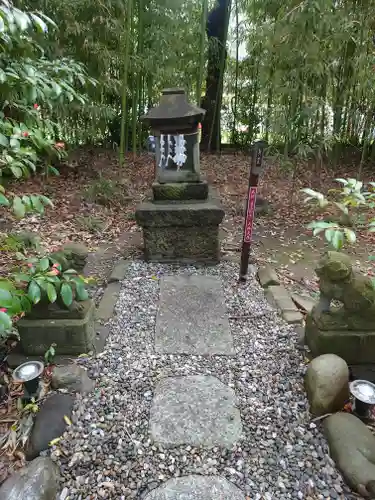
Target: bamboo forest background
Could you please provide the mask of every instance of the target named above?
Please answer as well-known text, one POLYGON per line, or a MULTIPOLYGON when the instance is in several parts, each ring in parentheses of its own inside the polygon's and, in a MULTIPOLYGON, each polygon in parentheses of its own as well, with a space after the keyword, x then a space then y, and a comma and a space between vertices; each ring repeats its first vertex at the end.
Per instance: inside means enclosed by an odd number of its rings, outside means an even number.
MULTIPOLYGON (((216 65, 224 80, 214 103, 209 101, 208 106, 219 105, 215 112, 221 119, 221 141, 245 148, 256 138, 266 138, 276 154, 285 157, 328 159, 336 163, 344 152, 353 151, 359 154, 360 164, 375 157, 373 146, 375 101, 374 81, 375 55, 375 0, 308 0, 300 2, 293 0, 226 0, 222 2, 230 12, 228 36, 224 34, 223 42, 228 49, 226 59, 220 49, 221 41, 208 40, 205 29, 207 16, 216 3, 211 0, 59 0, 15 1, 17 7, 40 10, 56 21, 60 29, 50 35, 48 50, 58 55, 70 56, 86 65, 89 75, 100 83, 90 90, 90 104, 78 111, 73 107, 53 110, 62 133, 74 144, 121 144, 122 151, 131 149, 136 153, 144 144, 147 131, 143 130, 138 118, 152 105, 156 104, 162 87, 181 86, 188 91, 190 100, 204 104, 207 68, 212 71, 206 59, 216 57, 216 65)), ((210 150, 219 149, 218 141, 210 140, 205 147, 210 150)))

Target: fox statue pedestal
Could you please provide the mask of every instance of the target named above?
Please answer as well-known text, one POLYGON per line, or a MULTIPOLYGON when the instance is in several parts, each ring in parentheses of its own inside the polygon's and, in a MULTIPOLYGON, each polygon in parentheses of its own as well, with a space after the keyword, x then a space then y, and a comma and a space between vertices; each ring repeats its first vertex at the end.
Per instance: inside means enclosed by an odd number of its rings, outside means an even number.
POLYGON ((370 278, 354 270, 349 256, 341 253, 330 251, 321 258, 316 269, 319 279, 320 301, 306 318, 305 340, 314 357, 324 354, 330 353, 338 355, 350 365, 375 364, 375 290, 370 278), (341 307, 331 307, 331 300, 341 303, 341 307))

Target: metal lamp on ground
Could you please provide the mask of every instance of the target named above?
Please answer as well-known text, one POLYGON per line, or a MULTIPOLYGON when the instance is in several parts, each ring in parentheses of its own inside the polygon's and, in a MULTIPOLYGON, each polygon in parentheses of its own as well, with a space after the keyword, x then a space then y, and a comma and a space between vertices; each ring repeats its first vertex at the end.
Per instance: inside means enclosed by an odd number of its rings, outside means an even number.
POLYGON ((354 404, 354 408, 355 412, 359 417, 364 418, 368 418, 370 413, 371 408, 375 405, 375 385, 369 381, 363 380, 354 380, 349 384, 350 392, 355 399, 354 404))
POLYGON ((24 395, 22 399, 26 402, 31 400, 33 398, 37 398, 40 387, 40 378, 43 372, 44 368, 44 364, 39 361, 29 361, 22 364, 16 368, 13 372, 13 378, 15 382, 23 383, 24 389, 24 395))

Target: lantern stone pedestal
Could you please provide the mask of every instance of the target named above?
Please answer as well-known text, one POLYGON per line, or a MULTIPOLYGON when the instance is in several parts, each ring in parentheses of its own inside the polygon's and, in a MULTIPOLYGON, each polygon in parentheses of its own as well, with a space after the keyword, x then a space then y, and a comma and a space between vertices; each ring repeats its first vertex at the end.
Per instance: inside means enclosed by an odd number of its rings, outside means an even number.
POLYGON ((224 213, 218 200, 210 189, 206 181, 201 180, 199 160, 199 125, 206 111, 188 103, 185 92, 179 89, 168 89, 163 92, 160 105, 152 109, 143 118, 151 127, 155 140, 156 162, 156 179, 152 186, 153 198, 138 207, 136 211, 136 221, 143 230, 145 260, 154 262, 217 263, 220 255, 219 242, 219 224, 223 221, 224 213))
MULTIPOLYGON (((224 211, 212 194, 205 200, 201 199, 191 200, 180 197, 180 201, 171 201, 167 194, 166 199, 160 199, 161 189, 158 193, 158 200, 146 202, 139 206, 136 211, 136 221, 143 228, 144 244, 144 253, 146 261, 159 262, 171 262, 178 261, 188 263, 199 262, 213 264, 218 262, 220 257, 219 234, 219 226, 224 216, 224 211)), ((182 195, 192 189, 192 185, 178 191, 182 195)), ((166 183, 165 187, 168 193, 168 187, 166 183)))
POLYGON ((32 356, 37 355, 44 355, 53 342, 57 345, 58 353, 62 355, 68 354, 77 355, 89 352, 95 350, 95 326, 94 322, 95 306, 93 301, 90 299, 79 303, 82 307, 81 311, 57 310, 46 309, 44 315, 42 311, 38 311, 37 317, 26 317, 19 320, 17 326, 20 337, 20 345, 23 354, 32 356))

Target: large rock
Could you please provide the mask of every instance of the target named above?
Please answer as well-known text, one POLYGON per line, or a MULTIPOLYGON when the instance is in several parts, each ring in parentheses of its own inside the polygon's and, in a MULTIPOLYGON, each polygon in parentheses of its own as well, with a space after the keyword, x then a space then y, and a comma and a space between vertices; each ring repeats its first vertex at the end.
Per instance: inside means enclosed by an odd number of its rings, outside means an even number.
POLYGON ((59 476, 57 467, 50 458, 43 457, 39 457, 32 461, 25 467, 7 479, 0 488, 0 500, 54 500, 59 490, 59 476))
POLYGON ((61 436, 65 431, 67 424, 64 417, 71 417, 74 401, 73 395, 68 394, 59 393, 52 395, 46 399, 36 416, 33 429, 30 437, 26 451, 26 456, 28 460, 32 460, 40 454, 40 452, 49 448, 49 443, 54 439, 61 436))
POLYGON ((245 496, 243 492, 233 484, 229 482, 224 478, 215 476, 210 476, 190 475, 179 478, 173 478, 169 480, 161 486, 151 491, 145 498, 145 500, 245 500, 245 496))
POLYGON ((375 468, 375 437, 365 424, 352 414, 346 413, 337 413, 325 419, 324 426, 325 434, 329 444, 330 454, 349 486, 358 492, 362 495, 366 494, 365 487, 370 498, 375 498, 374 494, 375 468))
POLYGON ((85 394, 91 391, 94 386, 93 380, 89 378, 86 370, 77 364, 71 364, 63 366, 56 366, 53 371, 51 381, 51 385, 53 389, 66 389, 71 392, 77 392, 85 394))
POLYGON ((311 412, 315 415, 322 415, 341 410, 349 397, 349 370, 345 361, 341 358, 333 354, 326 354, 313 359, 308 367, 305 378, 305 385, 310 405, 311 412))

